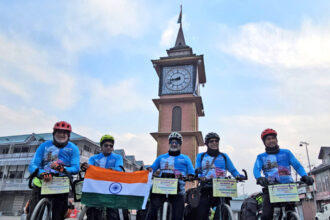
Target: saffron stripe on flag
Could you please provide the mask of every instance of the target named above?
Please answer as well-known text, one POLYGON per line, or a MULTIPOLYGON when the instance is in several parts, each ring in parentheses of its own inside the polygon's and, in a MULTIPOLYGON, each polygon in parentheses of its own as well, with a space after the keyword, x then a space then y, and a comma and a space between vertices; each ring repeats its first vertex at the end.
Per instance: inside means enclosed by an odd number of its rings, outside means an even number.
POLYGON ((148 183, 148 177, 149 171, 137 171, 130 173, 126 173, 107 169, 90 165, 86 172, 85 179, 92 179, 97 180, 108 181, 126 183, 148 183))
POLYGON ((133 196, 113 195, 109 195, 94 193, 87 193, 83 192, 82 198, 81 202, 87 206, 92 207, 107 207, 114 208, 133 209, 137 209, 137 210, 145 208, 144 205, 144 197, 142 196, 133 196))

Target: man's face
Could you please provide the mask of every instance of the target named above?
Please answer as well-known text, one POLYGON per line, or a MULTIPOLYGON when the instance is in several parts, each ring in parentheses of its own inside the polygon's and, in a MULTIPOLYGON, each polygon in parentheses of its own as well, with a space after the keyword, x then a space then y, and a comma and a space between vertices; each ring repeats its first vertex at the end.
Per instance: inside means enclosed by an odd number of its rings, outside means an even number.
POLYGON ((57 142, 60 143, 64 143, 68 141, 69 137, 69 133, 68 131, 58 130, 56 131, 55 132, 54 137, 57 142))
POLYGON ((268 147, 272 148, 277 146, 278 144, 277 138, 273 135, 269 135, 265 138, 264 143, 266 147, 268 147))
POLYGON ((113 146, 114 148, 114 143, 110 141, 107 141, 103 143, 101 149, 103 154, 107 156, 108 155, 110 155, 114 149, 113 146))
POLYGON ((210 149, 214 150, 219 149, 219 140, 216 138, 212 138, 208 141, 208 145, 207 145, 210 149))
POLYGON ((180 151, 181 149, 181 145, 180 145, 178 140, 174 139, 172 139, 169 144, 170 146, 170 151, 180 151))

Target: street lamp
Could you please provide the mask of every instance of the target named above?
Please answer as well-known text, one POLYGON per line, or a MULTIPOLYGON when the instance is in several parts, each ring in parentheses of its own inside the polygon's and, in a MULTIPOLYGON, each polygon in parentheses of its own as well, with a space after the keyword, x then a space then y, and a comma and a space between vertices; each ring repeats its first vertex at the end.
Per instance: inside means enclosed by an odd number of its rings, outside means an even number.
MULTIPOLYGON (((309 174, 312 175, 311 171, 311 167, 310 162, 308 150, 307 145, 308 147, 309 143, 302 141, 301 141, 299 145, 301 147, 303 147, 305 145, 307 155, 308 163, 309 170, 309 174)), ((313 183, 313 199, 315 206, 315 210, 317 213, 317 208, 316 197, 315 199, 316 195, 316 191, 313 183)))
POLYGON ((301 141, 299 146, 302 147, 304 146, 302 145, 305 145, 307 154, 308 164, 310 175, 311 173, 311 168, 309 156, 307 145, 308 147, 309 143, 301 141))

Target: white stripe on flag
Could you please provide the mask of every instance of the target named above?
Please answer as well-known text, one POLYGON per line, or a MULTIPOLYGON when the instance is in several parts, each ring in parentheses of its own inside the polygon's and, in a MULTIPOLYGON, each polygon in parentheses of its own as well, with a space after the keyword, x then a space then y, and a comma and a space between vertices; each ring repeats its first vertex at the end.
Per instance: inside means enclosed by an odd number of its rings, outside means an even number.
POLYGON ((96 193, 103 194, 125 195, 138 196, 145 196, 149 194, 149 191, 151 187, 151 182, 147 183, 118 183, 122 186, 120 190, 112 190, 113 192, 110 191, 110 185, 113 183, 119 184, 115 182, 96 180, 86 178, 84 181, 82 192, 96 193))

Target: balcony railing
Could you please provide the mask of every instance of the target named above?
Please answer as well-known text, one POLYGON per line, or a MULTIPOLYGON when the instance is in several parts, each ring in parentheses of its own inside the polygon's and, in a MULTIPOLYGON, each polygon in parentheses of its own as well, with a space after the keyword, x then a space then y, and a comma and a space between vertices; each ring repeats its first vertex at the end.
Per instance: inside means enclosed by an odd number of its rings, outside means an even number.
POLYGON ((2 182, 0 179, 0 191, 20 191, 31 190, 28 187, 28 181, 27 181, 24 179, 7 179, 2 182))
POLYGON ((13 158, 25 158, 32 157, 34 156, 34 152, 30 153, 18 153, 4 154, 0 154, 0 159, 13 158))

